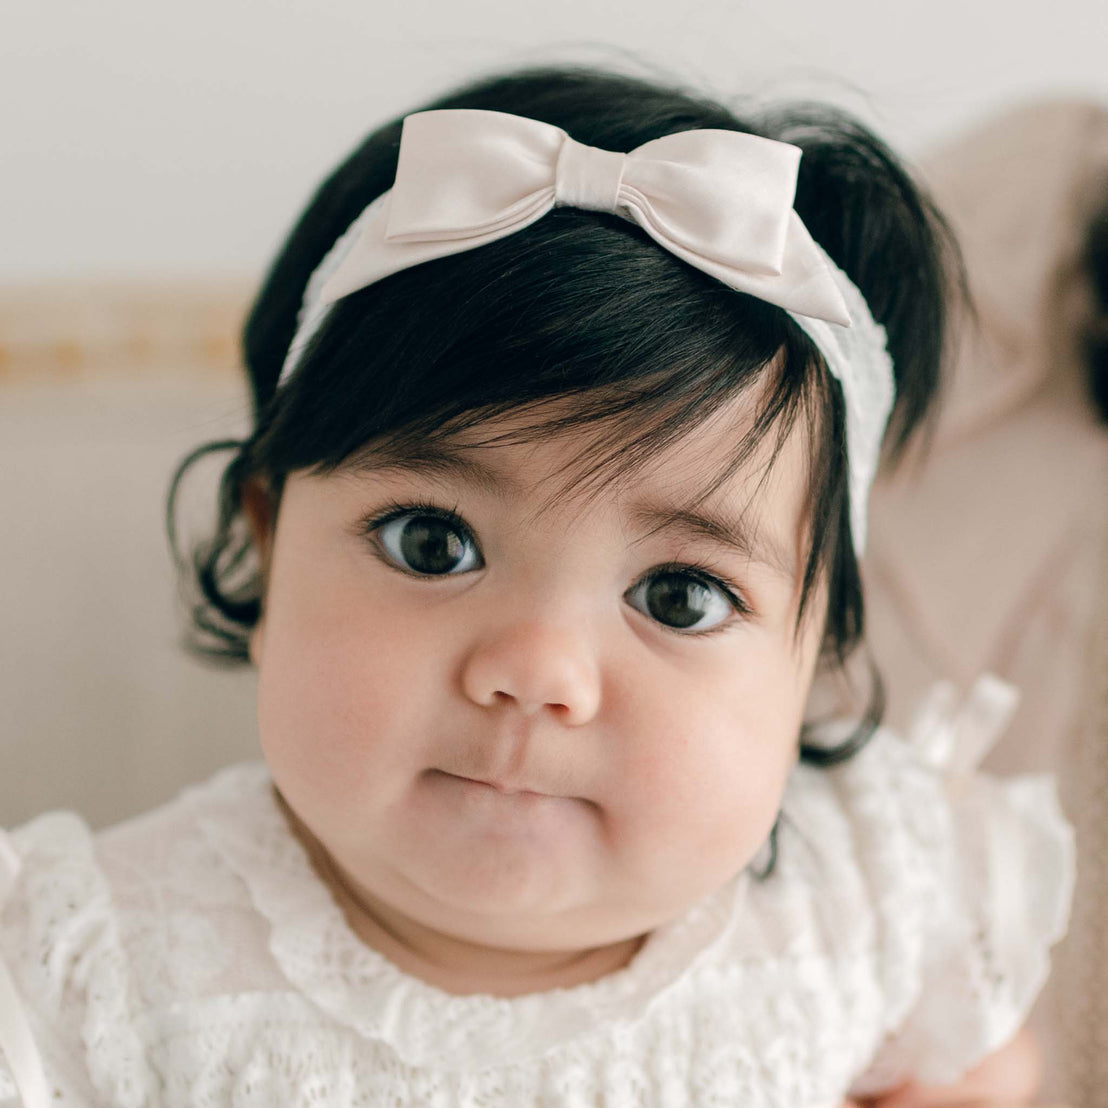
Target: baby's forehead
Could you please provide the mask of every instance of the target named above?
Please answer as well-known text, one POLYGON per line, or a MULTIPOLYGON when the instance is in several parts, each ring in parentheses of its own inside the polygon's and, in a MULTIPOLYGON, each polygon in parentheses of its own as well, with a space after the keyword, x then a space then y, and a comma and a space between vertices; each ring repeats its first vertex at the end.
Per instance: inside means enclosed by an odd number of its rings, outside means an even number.
POLYGON ((385 435, 366 444, 339 468, 350 470, 404 468, 499 488, 517 495, 560 486, 558 502, 580 496, 603 499, 628 497, 646 486, 693 504, 761 487, 781 464, 807 456, 808 438, 798 419, 787 426, 781 419, 754 427, 760 412, 745 393, 731 398, 709 414, 688 420, 667 411, 639 414, 631 407, 620 416, 595 419, 582 418, 569 399, 550 400, 500 415, 463 417, 439 427, 385 435))

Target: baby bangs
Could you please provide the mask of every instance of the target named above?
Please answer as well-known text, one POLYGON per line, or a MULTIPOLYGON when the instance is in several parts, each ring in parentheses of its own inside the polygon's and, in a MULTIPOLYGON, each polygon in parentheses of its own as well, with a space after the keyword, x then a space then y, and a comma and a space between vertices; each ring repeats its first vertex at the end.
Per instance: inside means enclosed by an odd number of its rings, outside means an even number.
MULTIPOLYGON (((367 205, 393 183, 401 126, 399 118, 378 129, 323 183, 294 228, 267 276, 245 326, 244 351, 254 404, 254 430, 246 442, 203 446, 183 461, 170 490, 168 518, 175 551, 174 504, 180 479, 198 457, 222 448, 234 451, 223 476, 215 533, 177 560, 195 588, 189 649, 217 661, 246 661, 248 635, 260 615, 262 583, 241 508, 246 481, 262 479, 278 507, 285 474, 302 469, 332 473, 368 447, 411 458, 426 444, 500 415, 523 413, 529 419, 523 436, 545 436, 588 424, 597 427, 597 452, 571 480, 586 483, 625 478, 662 446, 673 443, 742 391, 759 383, 760 415, 705 486, 705 495, 739 466, 767 433, 783 438, 799 419, 811 443, 808 490, 809 555, 805 566, 798 627, 814 585, 826 572, 829 588, 824 653, 841 665, 863 636, 864 612, 859 571, 850 536, 842 395, 811 342, 781 309, 725 286, 658 247, 638 226, 606 213, 559 207, 524 230, 482 247, 400 271, 339 301, 309 345, 291 379, 276 389, 308 278, 332 245, 367 205)), ((551 123, 585 144, 623 152, 664 135, 695 128, 729 128, 794 143, 803 149, 795 208, 813 236, 862 291, 876 320, 886 326, 898 395, 886 441, 894 460, 931 410, 939 379, 948 290, 961 282, 956 250, 943 220, 886 147, 864 127, 840 112, 808 105, 737 114, 719 102, 642 79, 581 68, 541 67, 481 80, 423 107, 501 110, 551 123)), ((875 727, 881 712, 879 681, 870 720, 875 727)))

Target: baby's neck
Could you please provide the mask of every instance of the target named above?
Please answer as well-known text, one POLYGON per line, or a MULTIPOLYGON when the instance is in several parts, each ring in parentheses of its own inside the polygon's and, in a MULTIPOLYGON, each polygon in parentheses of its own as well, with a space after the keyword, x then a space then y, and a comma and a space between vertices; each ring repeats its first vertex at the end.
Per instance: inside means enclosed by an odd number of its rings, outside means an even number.
POLYGON ((485 994, 504 998, 574 986, 595 981, 626 966, 642 946, 645 935, 607 946, 579 951, 520 951, 475 944, 430 928, 395 911, 366 892, 352 890, 318 840, 280 797, 279 801, 293 831, 306 850, 316 872, 332 894, 352 931, 365 943, 407 973, 454 995, 485 994))

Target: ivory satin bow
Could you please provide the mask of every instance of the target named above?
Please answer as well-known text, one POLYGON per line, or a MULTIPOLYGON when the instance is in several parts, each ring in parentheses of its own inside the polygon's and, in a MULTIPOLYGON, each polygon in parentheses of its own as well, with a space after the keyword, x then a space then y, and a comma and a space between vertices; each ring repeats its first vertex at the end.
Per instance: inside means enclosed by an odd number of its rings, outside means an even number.
POLYGON ((625 154, 580 144, 557 127, 528 118, 484 110, 454 109, 414 113, 404 119, 395 183, 321 291, 320 303, 331 303, 394 272, 422 262, 475 248, 519 231, 561 205, 613 213, 635 222, 665 249, 731 287, 798 313, 849 327, 852 320, 824 255, 792 208, 801 151, 795 146, 736 131, 704 129, 680 132, 648 142, 625 154))

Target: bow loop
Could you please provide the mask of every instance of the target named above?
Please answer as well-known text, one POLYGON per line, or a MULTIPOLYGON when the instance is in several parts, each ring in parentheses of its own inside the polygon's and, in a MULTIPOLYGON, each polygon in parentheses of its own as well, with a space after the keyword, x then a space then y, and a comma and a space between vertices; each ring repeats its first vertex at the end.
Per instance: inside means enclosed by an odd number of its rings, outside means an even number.
POLYGON ((403 123, 398 164, 384 239, 389 242, 410 243, 471 239, 482 234, 507 235, 548 211, 553 202, 554 169, 565 135, 560 129, 520 117, 477 109, 433 110, 407 116, 403 123))
POLYGON ((765 276, 780 276, 784 271, 788 232, 801 153, 798 147, 738 131, 705 130, 681 132, 645 143, 629 154, 625 183, 640 194, 644 221, 649 221, 659 233, 713 261, 765 276))

